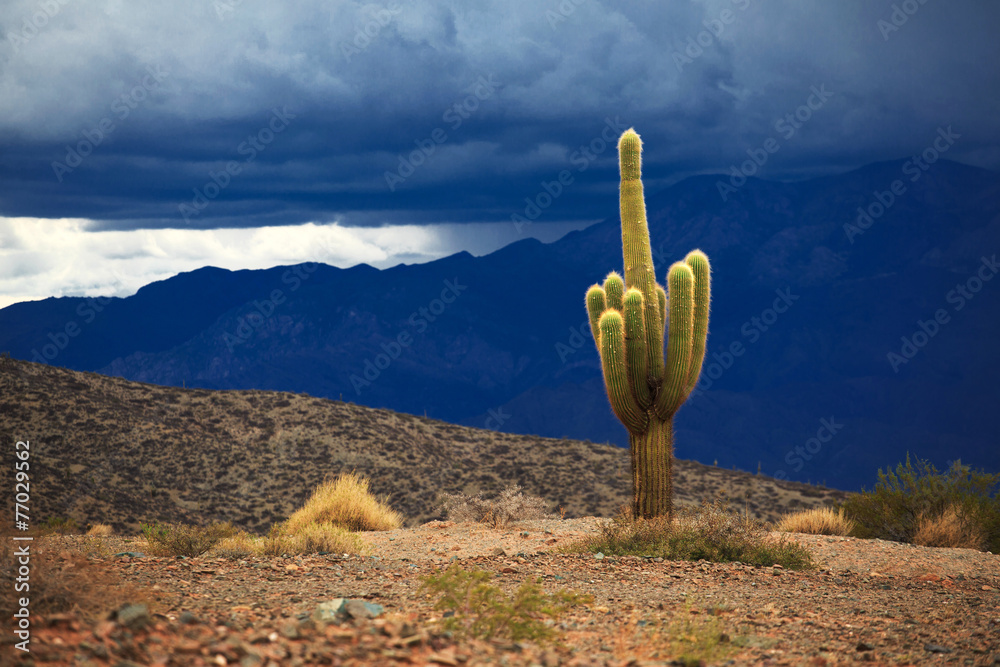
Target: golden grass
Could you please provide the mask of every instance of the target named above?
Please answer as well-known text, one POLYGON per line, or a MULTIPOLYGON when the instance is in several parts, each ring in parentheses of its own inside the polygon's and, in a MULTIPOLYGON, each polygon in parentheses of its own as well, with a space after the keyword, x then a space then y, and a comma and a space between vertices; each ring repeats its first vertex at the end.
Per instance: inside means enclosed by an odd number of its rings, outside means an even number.
POLYGON ((985 537, 980 529, 973 523, 965 519, 960 515, 955 506, 951 505, 946 508, 943 513, 936 515, 930 515, 922 514, 918 519, 918 526, 913 538, 913 543, 920 546, 938 547, 965 548, 983 550, 985 542, 985 537))
POLYGON ((776 530, 780 532, 788 532, 823 535, 847 536, 855 529, 855 522, 845 516, 843 507, 838 512, 828 507, 821 507, 785 515, 777 524, 776 530))
POLYGON ((371 494, 367 478, 352 472, 342 474, 332 480, 328 480, 318 487, 304 506, 291 515, 283 527, 283 533, 291 535, 310 535, 317 537, 319 533, 304 533, 303 530, 314 530, 310 526, 321 526, 328 524, 350 531, 375 531, 390 530, 402 527, 402 516, 371 494))
POLYGON ((105 524, 94 524, 85 534, 90 537, 108 537, 114 534, 113 528, 109 525, 105 524))

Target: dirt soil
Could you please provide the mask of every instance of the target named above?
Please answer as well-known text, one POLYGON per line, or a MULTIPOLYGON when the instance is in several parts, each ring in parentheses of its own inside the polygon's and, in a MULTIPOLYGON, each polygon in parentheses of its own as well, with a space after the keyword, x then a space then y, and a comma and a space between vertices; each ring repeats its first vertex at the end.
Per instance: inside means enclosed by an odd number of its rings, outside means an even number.
POLYGON ((124 584, 145 590, 150 614, 134 607, 90 621, 74 613, 32 618, 31 654, 15 650, 8 631, 0 641, 0 664, 115 665, 239 665, 243 667, 279 665, 615 665, 726 664, 744 665, 911 664, 1000 665, 1000 556, 966 549, 935 549, 875 540, 794 534, 789 537, 810 548, 818 568, 810 571, 728 564, 558 554, 555 550, 596 530, 600 519, 528 521, 499 530, 472 523, 432 522, 416 528, 364 534, 374 548, 370 556, 325 555, 228 560, 203 557, 193 559, 116 556, 109 552, 142 551, 139 539, 111 538, 100 546, 83 537, 41 538, 37 549, 105 551, 89 560, 118 574, 124 584), (442 630, 442 613, 420 586, 425 576, 450 563, 491 573, 492 581, 508 593, 540 578, 544 591, 569 590, 594 596, 591 603, 573 608, 556 621, 557 641, 545 644, 494 639, 457 639, 442 630), (311 618, 320 603, 340 598, 363 600, 385 608, 379 616, 326 623, 311 618))

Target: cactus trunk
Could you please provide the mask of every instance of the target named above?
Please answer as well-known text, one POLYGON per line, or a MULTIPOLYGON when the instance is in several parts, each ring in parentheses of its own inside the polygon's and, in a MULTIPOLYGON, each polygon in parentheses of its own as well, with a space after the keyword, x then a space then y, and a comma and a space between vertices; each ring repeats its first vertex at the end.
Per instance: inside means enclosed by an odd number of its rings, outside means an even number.
POLYGON ((646 430, 639 434, 630 433, 630 447, 633 464, 633 492, 632 513, 634 517, 648 518, 672 515, 673 431, 673 419, 662 420, 654 416, 650 420, 646 430))
POLYGON ((707 257, 698 249, 670 267, 665 283, 666 289, 656 284, 641 179, 641 139, 631 128, 619 140, 621 175, 621 207, 624 277, 611 271, 603 285, 595 284, 588 290, 586 298, 590 324, 600 354, 607 393, 614 412, 629 431, 633 479, 633 517, 648 518, 672 515, 673 417, 697 383, 705 356, 710 302, 710 268, 707 257), (664 355, 664 328, 670 330, 664 355))

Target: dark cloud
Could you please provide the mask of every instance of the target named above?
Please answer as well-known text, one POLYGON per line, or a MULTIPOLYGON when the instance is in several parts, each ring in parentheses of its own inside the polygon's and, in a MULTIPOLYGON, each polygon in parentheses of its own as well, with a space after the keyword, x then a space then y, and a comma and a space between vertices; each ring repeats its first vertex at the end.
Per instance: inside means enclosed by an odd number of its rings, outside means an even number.
POLYGON ((803 2, 747 0, 659 3, 583 0, 365 3, 308 1, 281 5, 260 0, 178 0, 170 3, 7 0, 0 9, 0 216, 89 218, 108 228, 253 226, 336 220, 352 225, 505 221, 567 169, 574 179, 537 222, 595 219, 613 213, 617 173, 614 149, 600 139, 606 124, 635 126, 645 139, 647 188, 663 186, 695 173, 726 172, 773 137, 780 145, 759 172, 765 178, 799 178, 905 156, 924 149, 942 125, 962 134, 948 158, 1000 169, 997 115, 1000 5, 969 0, 803 2), (814 107, 791 135, 775 123, 811 102, 814 107), (816 88, 833 93, 817 105, 816 88))

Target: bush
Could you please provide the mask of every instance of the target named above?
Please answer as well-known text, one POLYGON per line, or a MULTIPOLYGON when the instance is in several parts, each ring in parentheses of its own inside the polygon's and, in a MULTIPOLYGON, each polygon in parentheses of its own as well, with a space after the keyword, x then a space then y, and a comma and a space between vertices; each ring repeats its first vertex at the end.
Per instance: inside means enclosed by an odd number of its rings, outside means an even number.
POLYGON ((421 588, 441 596, 434 608, 452 613, 445 619, 444 628, 458 636, 471 636, 485 638, 503 637, 515 641, 527 640, 546 641, 553 637, 554 631, 536 616, 545 616, 554 621, 571 606, 592 602, 592 597, 562 591, 546 595, 537 584, 524 582, 512 597, 508 597, 501 589, 489 583, 490 575, 482 570, 465 571, 457 563, 425 580, 421 588))
POLYGON ((320 524, 306 524, 300 526, 292 533, 286 524, 279 524, 273 527, 269 535, 260 542, 259 546, 255 545, 255 551, 261 555, 274 556, 285 554, 336 553, 367 554, 372 549, 358 535, 342 527, 327 522, 320 524))
POLYGON ((791 532, 808 534, 845 536, 850 534, 855 528, 855 522, 846 518, 843 507, 837 510, 827 507, 822 507, 785 515, 776 526, 776 530, 782 532, 791 532))
POLYGON ((113 529, 110 525, 104 524, 96 524, 87 529, 86 535, 90 537, 108 537, 113 535, 113 529))
POLYGON ((84 532, 78 525, 74 518, 48 517, 38 524, 38 530, 40 535, 48 535, 57 534, 61 535, 80 534, 84 532))
POLYGON ((972 528, 982 536, 982 547, 995 553, 1000 552, 1000 473, 988 474, 981 470, 973 470, 956 460, 947 472, 941 473, 929 462, 917 459, 915 467, 907 454, 906 463, 897 465, 895 472, 878 470, 879 481, 873 490, 850 495, 843 506, 846 515, 858 524, 851 535, 862 538, 877 538, 913 544, 922 521, 940 519, 952 507, 957 521, 972 528))
POLYGON ((981 531, 977 525, 963 518, 955 506, 949 506, 938 516, 921 515, 918 519, 918 526, 912 542, 920 546, 939 547, 964 548, 982 550, 985 540, 981 531))
POLYGON ((196 557, 206 553, 217 543, 224 538, 233 536, 237 531, 230 523, 215 523, 209 526, 188 526, 181 524, 142 524, 142 531, 148 545, 148 550, 152 555, 196 557))
POLYGON ((287 520, 284 527, 286 533, 295 534, 306 526, 331 524, 349 531, 376 531, 397 529, 402 526, 402 517, 385 503, 372 495, 369 490, 369 480, 354 473, 345 473, 332 480, 328 480, 315 490, 307 503, 287 520))
POLYGON ((722 501, 703 503, 700 508, 689 508, 682 510, 673 522, 667 516, 650 519, 634 519, 629 508, 623 508, 616 518, 602 525, 600 534, 571 547, 573 551, 601 552, 606 555, 635 555, 676 560, 706 560, 714 562, 740 562, 748 564, 767 566, 778 564, 790 569, 807 569, 813 566, 810 554, 804 547, 783 537, 779 539, 772 537, 766 524, 747 515, 728 509, 722 501))
POLYGON ((545 499, 524 494, 522 488, 517 485, 510 485, 495 498, 484 499, 481 492, 473 496, 462 494, 443 494, 445 499, 443 505, 449 519, 458 522, 465 522, 469 521, 486 523, 496 528, 502 528, 515 521, 551 518, 545 511, 545 499))

